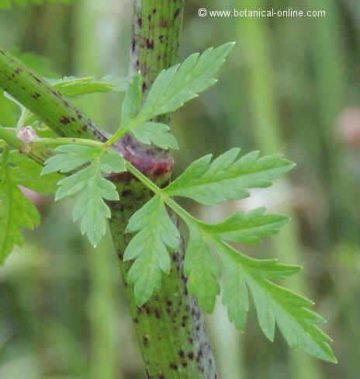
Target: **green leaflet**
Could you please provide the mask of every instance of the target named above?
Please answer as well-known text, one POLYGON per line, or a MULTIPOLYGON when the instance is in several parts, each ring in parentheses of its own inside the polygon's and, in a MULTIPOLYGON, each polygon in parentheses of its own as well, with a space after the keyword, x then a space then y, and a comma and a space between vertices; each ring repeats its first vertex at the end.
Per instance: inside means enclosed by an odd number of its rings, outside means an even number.
MULTIPOLYGON (((323 321, 322 317, 309 308, 313 305, 311 301, 276 284, 274 282, 285 279, 289 276, 299 271, 299 266, 281 264, 274 259, 255 259, 244 255, 222 241, 221 236, 212 230, 206 229, 202 223, 187 220, 187 224, 190 231, 190 238, 185 258, 185 272, 188 276, 189 290, 198 300, 202 308, 208 312, 212 312, 219 289, 218 276, 221 269, 223 282, 222 296, 224 305, 227 306, 229 318, 240 330, 244 330, 249 306, 249 300, 248 291, 252 296, 256 308, 260 326, 267 338, 273 341, 276 323, 290 346, 301 349, 318 358, 332 362, 337 362, 329 344, 332 340, 318 327, 318 323, 323 321), (215 258, 213 250, 217 253, 215 258)), ((255 230, 254 236, 258 237, 255 230)))
MULTIPOLYGON (((220 244, 220 255, 223 268, 223 279, 224 283, 223 298, 223 303, 228 306, 229 317, 241 331, 245 328, 246 314, 249 308, 246 277, 244 273, 245 268, 259 280, 267 281, 274 280, 281 280, 299 271, 301 267, 281 264, 274 259, 255 259, 242 254, 223 244, 220 244)), ((275 324, 272 322, 263 322, 268 319, 266 305, 268 300, 266 296, 261 298, 254 295, 256 299, 255 305, 258 311, 260 325, 261 325, 267 337, 272 341, 274 337, 274 330, 275 324), (265 324, 270 326, 267 328, 263 328, 265 324), (262 306, 264 311, 260 311, 262 306)))
MULTIPOLYGON (((207 297, 204 309, 208 312, 212 312, 218 292, 218 281, 220 264, 223 259, 215 256, 214 252, 218 246, 228 246, 222 242, 222 235, 216 230, 216 226, 222 224, 206 224, 200 221, 191 221, 187 220, 187 225, 190 231, 190 236, 187 250, 185 258, 185 272, 188 276, 190 292, 197 297, 203 307, 204 302, 199 299, 207 297)), ((263 271, 268 275, 268 279, 278 280, 283 279, 295 272, 299 270, 299 266, 283 265, 272 259, 266 259, 260 260, 251 258, 239 253, 236 253, 241 257, 240 261, 245 263, 250 267, 259 272, 263 271)), ((225 267, 225 284, 234 287, 238 286, 241 287, 241 283, 230 283, 229 280, 235 279, 235 274, 237 271, 236 265, 225 267)), ((244 320, 244 315, 237 312, 232 314, 244 320)), ((236 325, 243 329, 244 324, 237 320, 236 325)), ((254 238, 260 238, 256 230, 252 233, 254 238)), ((241 305, 247 309, 247 303, 246 298, 241 305)), ((276 233, 278 230, 273 229, 271 233, 276 233)), ((241 215, 245 220, 248 215, 241 215)), ((266 221, 266 215, 262 216, 266 221)), ((235 233, 235 227, 231 228, 235 233)), ((235 320, 234 316, 229 319, 235 320)), ((241 226, 239 232, 241 234, 241 226)))
POLYGON ((322 317, 309 308, 314 304, 309 300, 272 282, 272 280, 284 278, 297 271, 297 267, 278 264, 275 260, 255 260, 240 254, 232 248, 223 244, 218 244, 219 252, 224 269, 224 287, 223 300, 228 309, 230 319, 234 321, 238 328, 243 330, 249 305, 248 296, 248 291, 250 291, 256 307, 259 323, 265 335, 273 342, 276 323, 290 347, 299 348, 320 359, 336 363, 336 359, 329 344, 332 340, 318 327, 318 323, 324 321, 322 317))
POLYGON ((208 312, 212 312, 215 304, 216 297, 220 291, 218 280, 219 270, 218 263, 208 244, 206 242, 203 235, 195 228, 190 228, 190 237, 186 252, 185 258, 184 271, 188 278, 188 286, 189 292, 195 296, 203 309, 208 312))
POLYGON ((175 251, 179 248, 180 238, 179 232, 171 220, 163 203, 159 197, 155 196, 131 217, 127 229, 129 233, 136 233, 126 248, 124 255, 124 260, 134 260, 128 274, 128 279, 129 283, 134 285, 135 298, 138 306, 143 305, 161 285, 161 279, 162 273, 169 274, 171 267, 170 252, 175 251))
POLYGON ((212 205, 227 200, 241 199, 249 195, 248 190, 252 188, 266 187, 270 185, 271 181, 283 175, 293 168, 294 164, 278 155, 270 155, 258 158, 259 152, 252 152, 239 158, 240 149, 234 148, 221 155, 212 161, 212 155, 207 155, 195 161, 174 181, 164 190, 168 196, 178 196, 187 197, 205 205, 212 205))
POLYGON ((216 83, 215 76, 233 47, 234 43, 230 42, 215 48, 210 48, 201 54, 197 53, 191 55, 181 64, 176 65, 162 71, 155 80, 142 105, 142 80, 140 74, 135 75, 131 82, 125 97, 122 109, 122 114, 121 127, 113 136, 109 141, 109 145, 115 142, 127 133, 131 132, 141 141, 146 144, 150 143, 162 148, 177 148, 177 144, 175 138, 170 135, 167 128, 163 124, 155 123, 151 125, 154 129, 152 134, 150 134, 150 123, 145 123, 158 116, 173 112, 205 90, 216 83))
POLYGON ((140 74, 136 74, 132 79, 130 83, 123 102, 122 104, 121 119, 121 127, 127 128, 131 120, 135 118, 139 111, 141 106, 142 98, 142 78, 140 74))
POLYGON ((141 142, 145 144, 152 144, 165 150, 170 149, 178 149, 178 144, 174 136, 169 133, 170 127, 166 124, 155 122, 145 122, 136 128, 132 130, 132 134, 141 142))
POLYGON ((100 152, 99 150, 87 146, 77 145, 62 145, 55 149, 56 154, 47 160, 44 168, 41 174, 47 174, 55 172, 67 173, 72 171, 90 162, 99 156, 100 152))
POLYGON ((56 186, 57 182, 61 179, 61 176, 55 173, 50 175, 45 176, 41 176, 42 166, 32 160, 26 156, 22 154, 17 151, 10 151, 8 159, 11 166, 12 178, 15 183, 31 189, 31 190, 45 194, 50 194, 56 192, 56 186))
POLYGON ((40 223, 40 216, 36 208, 31 201, 26 198, 17 186, 18 182, 13 180, 14 176, 10 165, 8 161, 8 155, 3 158, 3 164, 0 168, 0 264, 4 262, 6 258, 11 252, 15 245, 20 245, 23 241, 22 230, 26 228, 29 229, 33 229, 40 223))
POLYGON ((151 87, 140 112, 140 115, 147 120, 157 116, 175 111, 188 101, 198 96, 198 94, 204 91, 208 88, 216 83, 215 75, 222 65, 234 45, 233 41, 214 48, 210 48, 201 54, 197 53, 190 55, 182 64, 174 66, 161 72, 151 87))
POLYGON ((90 94, 98 93, 102 93, 116 91, 122 91, 126 86, 126 80, 115 80, 111 78, 106 77, 101 79, 97 79, 93 77, 84 77, 80 78, 74 77, 65 77, 65 78, 54 80, 49 80, 50 84, 51 84, 64 95, 70 97, 75 97, 82 96, 90 94))
POLYGON ((58 182, 58 188, 55 195, 55 200, 57 201, 70 196, 76 195, 75 204, 73 210, 73 221, 80 221, 81 230, 82 234, 86 234, 92 245, 96 246, 105 234, 106 230, 107 220, 111 215, 110 209, 105 201, 113 201, 120 200, 114 184, 103 176, 104 174, 119 173, 126 170, 125 162, 121 156, 111 150, 80 145, 63 145, 55 149, 56 155, 48 159, 42 173, 47 174, 56 172, 65 173, 73 173, 58 182))
POLYGON ((125 134, 130 131, 134 135, 136 139, 145 144, 152 144, 163 149, 178 149, 178 145, 174 136, 169 133, 170 127, 165 124, 157 122, 149 122, 136 121, 136 117, 141 107, 142 97, 142 77, 138 74, 133 77, 133 78, 126 93, 122 106, 121 123, 123 129, 119 129, 125 134))
POLYGON ((265 208, 260 208, 246 214, 242 213, 236 213, 220 223, 214 224, 209 224, 203 223, 202 227, 210 233, 218 236, 225 241, 242 243, 247 244, 256 243, 260 242, 263 238, 276 233, 288 222, 289 218, 283 215, 265 214, 265 208))

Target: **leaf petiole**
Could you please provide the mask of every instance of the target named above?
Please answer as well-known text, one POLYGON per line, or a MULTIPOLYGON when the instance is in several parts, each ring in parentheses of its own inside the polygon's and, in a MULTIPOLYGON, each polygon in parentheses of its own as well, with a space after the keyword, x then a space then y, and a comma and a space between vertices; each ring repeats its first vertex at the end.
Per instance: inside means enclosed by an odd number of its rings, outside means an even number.
POLYGON ((139 115, 129 121, 125 126, 121 127, 116 131, 112 137, 107 140, 104 144, 106 146, 110 146, 117 142, 119 140, 134 129, 139 126, 147 120, 139 114, 139 115))

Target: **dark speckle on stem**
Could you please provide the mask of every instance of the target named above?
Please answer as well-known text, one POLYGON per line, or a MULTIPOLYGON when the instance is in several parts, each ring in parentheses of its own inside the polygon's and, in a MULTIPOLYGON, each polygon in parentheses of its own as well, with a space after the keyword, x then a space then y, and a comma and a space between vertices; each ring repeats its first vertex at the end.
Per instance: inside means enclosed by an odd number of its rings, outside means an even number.
POLYGON ((169 24, 167 20, 161 19, 160 22, 160 27, 163 28, 167 28, 169 24))
POLYGON ((170 366, 171 369, 177 371, 178 369, 178 367, 176 363, 171 363, 170 366))
POLYGON ((43 82, 38 77, 32 73, 30 73, 30 75, 36 82, 40 84, 41 83, 43 82))
POLYGON ((154 49, 154 40, 150 39, 147 38, 146 41, 146 48, 149 49, 154 49))
POLYGON ((70 118, 66 116, 62 116, 60 119, 60 123, 65 125, 71 123, 71 122, 70 118))
POLYGON ((146 348, 149 344, 149 338, 146 334, 143 338, 143 344, 146 348))

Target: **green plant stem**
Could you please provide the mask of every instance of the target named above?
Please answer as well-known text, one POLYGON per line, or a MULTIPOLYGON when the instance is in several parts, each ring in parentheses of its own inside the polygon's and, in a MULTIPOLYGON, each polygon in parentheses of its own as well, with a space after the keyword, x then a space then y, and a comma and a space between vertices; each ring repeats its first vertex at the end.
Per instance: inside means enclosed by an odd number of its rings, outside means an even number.
POLYGON ((0 126, 0 139, 6 142, 6 144, 13 148, 18 150, 40 164, 43 164, 47 158, 48 158, 52 155, 52 151, 49 146, 39 141, 39 142, 28 143, 24 141, 16 135, 16 129, 13 130, 0 126))
POLYGON ((114 133, 115 134, 104 143, 108 146, 111 146, 123 137, 132 130, 139 126, 144 122, 146 121, 145 117, 144 119, 140 117, 135 117, 135 118, 131 120, 128 124, 121 127, 118 131, 114 133))
POLYGON ((32 142, 25 142, 20 138, 16 134, 16 129, 11 129, 5 128, 0 126, 0 139, 6 142, 10 146, 18 150, 32 159, 43 165, 48 158, 53 154, 53 149, 59 146, 66 144, 75 144, 98 148, 102 148, 107 145, 101 142, 93 140, 78 138, 68 138, 64 137, 54 138, 44 138, 38 139, 32 142))
POLYGON ((18 138, 15 133, 15 130, 10 130, 4 127, 1 127, 0 125, 0 139, 4 140, 5 141, 11 146, 21 151, 22 150, 25 148, 25 143, 18 138))
POLYGON ((82 138, 58 137, 60 138, 43 138, 39 140, 32 143, 33 146, 41 146, 51 148, 55 148, 61 145, 70 144, 74 144, 87 146, 96 148, 103 147, 105 144, 101 142, 95 140, 91 140, 82 138))
POLYGON ((60 92, 55 89, 47 82, 11 55, 0 49, 0 86, 7 92, 31 111, 37 115, 45 123, 60 136, 88 138, 93 139, 105 140, 104 134, 97 128, 93 122, 78 109, 69 102, 60 92))
MULTIPOLYGON (((183 248, 173 256, 172 270, 168 276, 164 276, 161 289, 143 307, 137 307, 132 296, 132 288, 127 288, 130 302, 130 307, 140 348, 145 363, 147 378, 212 379, 217 377, 214 359, 205 331, 203 318, 198 306, 187 290, 187 280, 183 273, 183 248)), ((143 90, 146 91, 161 70, 175 64, 183 10, 183 0, 168 1, 138 0, 135 4, 132 41, 131 73, 141 71, 144 78, 143 90)), ((111 228, 117 253, 120 258, 120 268, 125 279, 130 265, 122 263, 122 255, 131 236, 124 234, 129 217, 147 201, 152 195, 151 191, 159 194, 159 188, 168 181, 169 172, 165 172, 154 178, 155 184, 151 181, 138 169, 128 164, 129 171, 138 179, 151 188, 147 189, 137 180, 131 180, 127 183, 119 183, 118 188, 121 202, 111 204, 112 211, 111 228)), ((153 154, 160 157, 164 157, 164 153, 156 150, 153 154)))

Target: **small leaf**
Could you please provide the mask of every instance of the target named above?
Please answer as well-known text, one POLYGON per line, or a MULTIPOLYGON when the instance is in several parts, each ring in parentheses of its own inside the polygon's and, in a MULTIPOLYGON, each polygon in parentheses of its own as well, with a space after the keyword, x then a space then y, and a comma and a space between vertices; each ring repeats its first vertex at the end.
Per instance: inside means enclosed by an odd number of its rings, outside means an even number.
POLYGON ((130 83, 123 102, 122 104, 121 119, 121 126, 125 128, 131 119, 135 118, 135 117, 139 111, 141 105, 142 99, 142 78, 140 74, 135 74, 130 83))
POLYGON ((124 255, 124 261, 135 260, 130 269, 128 275, 128 279, 129 283, 134 285, 135 298, 138 306, 140 306, 147 302, 154 292, 160 288, 162 272, 168 274, 171 268, 170 252, 178 250, 180 239, 179 232, 171 220, 163 203, 159 197, 155 196, 131 217, 127 228, 127 232, 136 233, 126 248, 124 255))
POLYGON ((68 173, 83 166, 88 163, 89 163, 99 155, 101 151, 97 149, 87 146, 72 144, 62 145, 55 149, 56 154, 48 159, 42 173, 47 174, 55 172, 68 173))
POLYGON ((124 159, 116 152, 112 150, 108 150, 106 153, 101 156, 100 165, 100 171, 106 174, 115 173, 120 173, 126 171, 126 163, 124 159))
POLYGON ((289 161, 277 155, 269 155, 258 159, 258 152, 252 152, 238 159, 240 149, 235 148, 221 155, 211 162, 212 156, 207 155, 195 161, 174 181, 164 191, 170 196, 180 196, 190 198, 202 204, 211 205, 227 200, 241 199, 249 195, 248 189, 253 188, 257 188, 270 186, 273 180, 283 175, 291 169, 294 165, 289 161))
POLYGON ((106 221, 111 215, 110 210, 104 200, 109 200, 114 201, 119 200, 119 196, 113 183, 103 178, 98 171, 89 177, 85 182, 76 200, 73 210, 73 220, 75 222, 80 220, 81 229, 81 233, 87 235, 92 245, 96 246, 99 242, 106 232, 106 221))
POLYGON ((212 234, 217 235, 223 240, 231 242, 237 242, 247 244, 256 243, 260 242, 263 238, 276 233, 289 221, 288 217, 282 215, 264 214, 265 210, 264 208, 259 208, 247 214, 237 213, 220 223, 214 224, 203 224, 203 228, 212 234))
POLYGON ((13 176, 10 165, 6 162, 0 169, 0 264, 3 263, 6 258, 11 252, 15 245, 20 245, 23 241, 22 229, 34 229, 40 222, 40 215, 36 208, 31 201, 24 196, 17 186, 16 181, 13 180, 13 176))
POLYGON ((58 201, 66 197, 72 196, 85 189, 87 182, 89 178, 96 174, 97 168, 94 166, 90 167, 87 167, 75 173, 60 180, 58 183, 59 188, 57 190, 55 194, 55 201, 58 201))
POLYGON ((246 291, 250 291, 255 303, 260 326, 267 338, 273 341, 276 323, 291 347, 299 348, 320 359, 332 362, 337 362, 329 344, 332 340, 316 325, 324 319, 309 308, 314 304, 309 300, 274 283, 273 280, 283 279, 298 271, 299 267, 295 266, 279 264, 276 260, 257 260, 241 254, 229 246, 222 244, 217 244, 224 269, 224 289, 223 300, 228 309, 230 319, 234 321, 237 327, 243 329, 248 308, 248 295, 246 291))
POLYGON ((244 276, 237 265, 225 255, 222 257, 223 271, 223 304, 227 307, 229 319, 239 330, 244 331, 246 323, 247 315, 249 308, 249 297, 244 276))
POLYGON ((234 43, 230 42, 215 48, 210 48, 201 54, 196 53, 189 56, 181 65, 177 65, 161 72, 150 89, 140 113, 146 121, 156 116, 172 112, 179 108, 186 102, 198 96, 198 94, 204 91, 218 81, 214 77, 233 47, 234 43))
POLYGON ((136 139, 145 144, 152 144, 163 149, 178 149, 178 145, 176 140, 174 136, 169 133, 170 127, 166 124, 155 122, 146 122, 132 130, 132 132, 136 139))
POLYGON ((20 153, 17 151, 11 151, 9 154, 9 162, 11 166, 12 177, 14 182, 19 185, 21 185, 39 193, 48 194, 54 193, 56 190, 56 186, 57 182, 61 179, 60 175, 54 173, 50 175, 44 176, 41 175, 42 170, 42 166, 37 163, 29 158, 25 155, 20 153))
POLYGON ((66 197, 77 195, 75 201, 73 212, 73 221, 80 221, 81 230, 82 234, 86 234, 92 245, 96 246, 105 234, 106 230, 107 220, 111 215, 110 209, 105 201, 114 201, 119 200, 119 196, 115 186, 112 182, 103 177, 104 174, 117 173, 122 172, 126 170, 126 165, 124 159, 113 150, 106 150, 102 148, 98 148, 73 144, 75 145, 62 145, 55 149, 56 155, 48 159, 43 170, 43 174, 54 173, 52 172, 73 173, 58 182, 58 188, 55 195, 55 200, 58 201, 66 197))
POLYGON ((219 270, 218 263, 215 258, 215 257, 203 236, 196 228, 190 228, 190 237, 185 257, 184 269, 185 273, 188 277, 188 286, 189 292, 195 296, 203 309, 208 312, 212 312, 215 304, 216 297, 220 291, 218 280, 219 270))
POLYGON ((49 80, 50 84, 51 84, 64 95, 70 97, 75 97, 82 96, 90 94, 117 91, 125 85, 111 78, 98 79, 91 77, 84 77, 80 78, 74 77, 65 77, 65 78, 53 80, 49 80))

